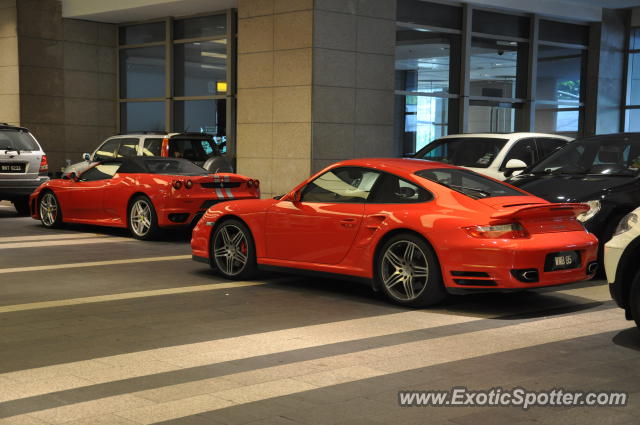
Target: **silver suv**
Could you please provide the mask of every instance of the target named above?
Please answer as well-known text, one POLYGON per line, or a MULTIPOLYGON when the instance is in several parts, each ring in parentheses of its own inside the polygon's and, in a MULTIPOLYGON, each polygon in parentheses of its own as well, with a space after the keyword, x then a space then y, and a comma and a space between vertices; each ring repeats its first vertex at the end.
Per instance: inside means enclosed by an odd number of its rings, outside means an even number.
POLYGON ((36 140, 28 129, 9 125, 4 123, 0 123, 0 201, 7 200, 12 202, 20 215, 29 215, 29 195, 41 184, 49 180, 47 157, 36 140))
POLYGON ((234 172, 233 168, 227 157, 223 154, 225 146, 214 135, 203 133, 161 133, 150 132, 146 133, 136 133, 119 135, 108 138, 91 154, 87 153, 83 154, 84 162, 69 165, 64 171, 64 175, 73 172, 80 173, 94 162, 111 158, 134 156, 156 156, 184 158, 214 173, 219 172, 234 172))

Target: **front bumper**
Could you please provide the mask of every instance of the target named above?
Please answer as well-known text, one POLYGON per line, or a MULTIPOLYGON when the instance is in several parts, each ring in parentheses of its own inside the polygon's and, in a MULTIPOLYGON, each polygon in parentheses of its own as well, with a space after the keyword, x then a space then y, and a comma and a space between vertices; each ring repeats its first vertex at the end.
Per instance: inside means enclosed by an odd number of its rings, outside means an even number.
POLYGON ((49 181, 49 176, 38 176, 37 178, 27 179, 2 179, 0 176, 0 199, 10 199, 19 197, 28 196, 43 183, 49 181))
POLYGON ((591 234, 580 231, 559 233, 537 234, 525 239, 495 240, 469 238, 458 244, 449 247, 440 257, 445 286, 453 292, 457 289, 517 290, 561 285, 589 279, 595 274, 595 270, 586 270, 597 261, 597 239, 591 234), (545 271, 545 261, 548 254, 564 251, 578 251, 580 255, 580 264, 578 268, 556 271, 545 271), (524 270, 536 271, 537 276, 534 281, 523 281, 517 277, 519 271, 524 270))

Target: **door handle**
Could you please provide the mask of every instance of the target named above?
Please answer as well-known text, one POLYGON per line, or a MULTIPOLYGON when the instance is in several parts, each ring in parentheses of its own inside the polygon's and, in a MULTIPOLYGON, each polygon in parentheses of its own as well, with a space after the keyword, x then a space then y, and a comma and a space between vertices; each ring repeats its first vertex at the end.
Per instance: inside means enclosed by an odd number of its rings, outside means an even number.
POLYGON ((341 226, 348 228, 353 228, 357 220, 354 218, 345 218, 347 219, 342 219, 340 222, 341 226))

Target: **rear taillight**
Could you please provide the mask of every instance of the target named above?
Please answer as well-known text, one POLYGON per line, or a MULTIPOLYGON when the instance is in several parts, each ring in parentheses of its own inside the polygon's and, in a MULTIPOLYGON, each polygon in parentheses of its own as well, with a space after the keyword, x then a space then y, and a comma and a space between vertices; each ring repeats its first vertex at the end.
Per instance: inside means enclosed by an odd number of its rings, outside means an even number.
POLYGON ((173 181, 173 185, 172 183, 174 189, 179 190, 182 186, 182 182, 178 180, 173 181))
POLYGON ((185 183, 185 187, 186 189, 190 189, 193 187, 193 183, 192 180, 187 180, 185 183))
POLYGON ((260 184, 259 180, 255 180, 254 182, 254 186, 257 188, 258 188, 260 184))
POLYGON ((486 239, 513 239, 526 238, 529 236, 526 230, 518 223, 508 223, 510 224, 490 225, 483 225, 466 227, 462 228, 472 237, 486 239))
POLYGON ((247 185, 250 189, 251 188, 253 187, 258 188, 260 183, 259 180, 248 179, 247 185))
POLYGON ((249 179, 247 183, 247 186, 250 188, 254 186, 254 180, 250 179, 249 179))
POLYGON ((48 163, 47 156, 45 155, 43 155, 41 159, 41 161, 39 171, 40 173, 44 173, 48 172, 48 163))

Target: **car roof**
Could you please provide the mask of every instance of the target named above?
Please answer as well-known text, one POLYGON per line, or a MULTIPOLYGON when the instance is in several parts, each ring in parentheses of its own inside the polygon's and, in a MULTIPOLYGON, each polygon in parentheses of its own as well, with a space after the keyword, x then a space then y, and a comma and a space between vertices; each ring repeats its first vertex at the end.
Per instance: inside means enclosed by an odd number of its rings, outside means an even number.
POLYGON ((16 130, 30 132, 29 129, 24 127, 11 125, 6 123, 0 123, 0 130, 16 130))
POLYGON ((439 169, 443 168, 458 169, 464 168, 439 162, 420 159, 408 158, 364 158, 362 159, 355 159, 342 161, 332 165, 332 167, 347 166, 372 168, 397 173, 406 173, 413 174, 418 171, 428 169, 439 169))
POLYGON ((533 137, 556 138, 568 140, 572 140, 573 138, 568 136, 556 134, 543 133, 529 132, 508 132, 504 133, 468 133, 454 134, 441 137, 435 140, 443 139, 456 138, 468 138, 472 137, 477 138, 503 138, 511 139, 516 138, 533 137))
POLYGON ((185 132, 179 133, 175 132, 171 133, 154 131, 146 131, 144 132, 129 132, 123 133, 109 137, 110 138, 142 137, 155 137, 170 138, 178 138, 185 137, 212 138, 216 136, 210 133, 194 132, 185 132))

